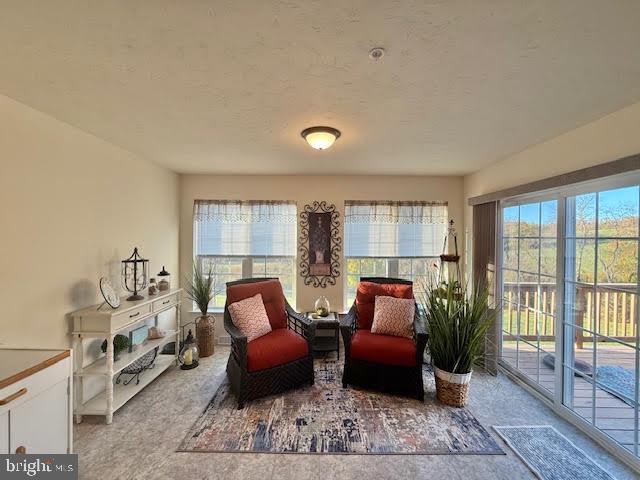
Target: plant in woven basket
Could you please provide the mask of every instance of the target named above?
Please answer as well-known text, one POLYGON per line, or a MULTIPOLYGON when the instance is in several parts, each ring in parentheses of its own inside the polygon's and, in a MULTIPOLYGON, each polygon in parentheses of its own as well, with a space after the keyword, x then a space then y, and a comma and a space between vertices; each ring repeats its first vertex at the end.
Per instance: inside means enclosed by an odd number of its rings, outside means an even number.
POLYGON ((206 357, 214 354, 214 342, 215 320, 213 316, 208 313, 208 308, 211 301, 215 297, 214 284, 213 267, 211 266, 206 272, 197 266, 197 262, 194 262, 193 274, 191 278, 186 277, 184 289, 187 295, 196 305, 201 314, 195 321, 196 325, 196 336, 200 357, 206 357))
POLYGON ((427 286, 425 295, 421 303, 426 315, 429 335, 428 346, 435 369, 437 396, 441 402, 455 406, 464 406, 468 398, 469 384, 473 366, 483 355, 486 333, 494 318, 494 313, 489 304, 488 290, 482 285, 467 291, 457 282, 443 282, 440 284, 427 286))

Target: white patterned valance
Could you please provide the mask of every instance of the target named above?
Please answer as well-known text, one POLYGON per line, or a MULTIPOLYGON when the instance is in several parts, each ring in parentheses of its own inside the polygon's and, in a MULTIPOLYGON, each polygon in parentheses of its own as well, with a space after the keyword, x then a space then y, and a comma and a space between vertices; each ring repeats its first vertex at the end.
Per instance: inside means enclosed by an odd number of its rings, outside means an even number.
POLYGON ((295 256, 296 242, 296 203, 288 201, 239 201, 217 200, 195 200, 194 205, 194 236, 197 255, 240 256, 295 256))
POLYGON ((296 206, 295 202, 289 201, 241 201, 219 200, 195 200, 194 205, 194 221, 198 222, 203 221, 213 220, 217 222, 234 223, 296 223, 296 206))
POLYGON ((345 201, 345 256, 350 257, 436 257, 441 253, 442 245, 447 228, 448 218, 447 202, 387 201, 345 201))
POLYGON ((448 220, 447 213, 447 202, 398 201, 345 201, 345 217, 347 222, 354 223, 396 223, 413 224, 417 223, 422 224, 447 224, 448 220))

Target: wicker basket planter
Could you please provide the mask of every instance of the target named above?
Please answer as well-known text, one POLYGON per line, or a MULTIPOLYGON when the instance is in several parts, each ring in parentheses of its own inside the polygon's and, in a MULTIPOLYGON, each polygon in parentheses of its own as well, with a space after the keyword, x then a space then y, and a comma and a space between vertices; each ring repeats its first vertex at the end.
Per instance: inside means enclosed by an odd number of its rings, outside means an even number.
POLYGON ((434 366, 434 370, 436 385, 436 395, 438 400, 442 403, 450 406, 459 407, 464 407, 468 401, 470 383, 472 372, 465 374, 453 374, 440 369, 434 366))
POLYGON ((205 315, 207 316, 202 316, 196 319, 196 336, 198 345, 199 355, 201 357, 208 357, 214 353, 214 342, 215 320, 214 315, 205 315))

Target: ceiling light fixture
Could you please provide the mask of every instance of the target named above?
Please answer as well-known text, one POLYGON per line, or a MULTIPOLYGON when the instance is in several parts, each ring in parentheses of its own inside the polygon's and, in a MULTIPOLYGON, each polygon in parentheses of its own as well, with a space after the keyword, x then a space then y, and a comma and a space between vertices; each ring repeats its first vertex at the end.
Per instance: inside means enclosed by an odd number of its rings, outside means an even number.
POLYGON ((341 132, 335 128, 323 126, 315 126, 304 129, 301 133, 302 136, 312 148, 319 150, 324 150, 332 146, 335 141, 341 136, 341 132))

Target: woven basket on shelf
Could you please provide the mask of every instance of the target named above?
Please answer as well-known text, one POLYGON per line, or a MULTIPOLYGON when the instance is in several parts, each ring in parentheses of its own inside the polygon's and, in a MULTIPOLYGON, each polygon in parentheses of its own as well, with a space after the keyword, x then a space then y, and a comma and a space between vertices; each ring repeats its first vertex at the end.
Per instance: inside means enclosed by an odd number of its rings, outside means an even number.
POLYGON ((206 357, 212 355, 214 352, 214 341, 215 319, 212 315, 205 315, 207 316, 202 316, 196 319, 196 337, 198 345, 199 355, 201 357, 206 357))
POLYGON ((438 400, 442 403, 450 406, 459 407, 464 407, 468 401, 471 373, 465 374, 452 374, 434 367, 436 387, 436 395, 438 400))

